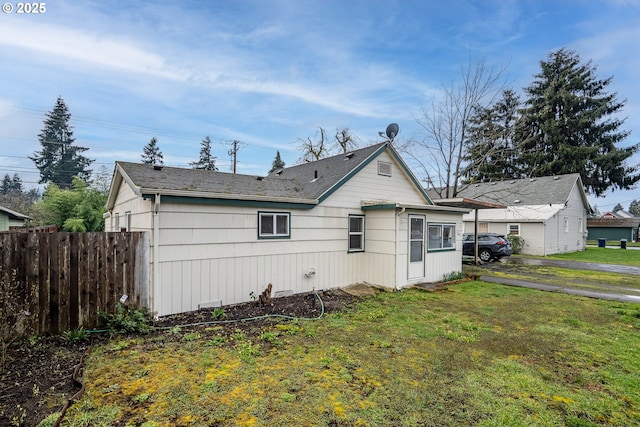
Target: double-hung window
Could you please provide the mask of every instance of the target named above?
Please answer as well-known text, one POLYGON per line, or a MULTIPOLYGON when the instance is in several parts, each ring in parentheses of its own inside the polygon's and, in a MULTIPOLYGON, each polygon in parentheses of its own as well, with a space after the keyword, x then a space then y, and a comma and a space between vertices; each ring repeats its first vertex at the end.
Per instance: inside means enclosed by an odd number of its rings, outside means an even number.
POLYGON ((365 217, 361 215, 349 215, 348 222, 348 252, 360 252, 364 251, 364 235, 365 231, 364 223, 365 217))
POLYGON ((455 249, 455 224, 442 224, 430 223, 428 226, 428 249, 433 251, 440 250, 448 250, 455 249))
POLYGON ((259 212, 258 217, 258 235, 260 239, 285 239, 290 238, 290 213, 286 212, 259 212))

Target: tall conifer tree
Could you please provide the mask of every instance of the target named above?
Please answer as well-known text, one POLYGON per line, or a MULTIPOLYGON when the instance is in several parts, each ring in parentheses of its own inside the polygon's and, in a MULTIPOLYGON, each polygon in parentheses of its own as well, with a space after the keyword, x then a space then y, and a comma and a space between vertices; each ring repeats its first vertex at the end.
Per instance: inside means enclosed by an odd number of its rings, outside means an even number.
POLYGON ((617 94, 605 92, 613 77, 599 79, 596 75, 596 67, 589 62, 583 63, 575 52, 563 48, 549 54, 547 60, 540 62, 541 72, 535 76, 535 81, 525 90, 528 95, 517 132, 521 150, 519 162, 524 174, 530 176, 541 176, 571 173, 580 173, 585 190, 600 197, 608 188, 629 189, 640 179, 640 165, 629 165, 625 162, 640 148, 640 143, 622 149, 616 146, 628 136, 630 132, 619 129, 625 121, 617 116, 626 102, 617 100, 617 94))
POLYGON ((519 117, 519 111, 521 104, 519 97, 513 90, 504 90, 500 99, 490 107, 477 106, 470 121, 468 139, 466 143, 464 159, 467 165, 464 172, 465 176, 470 183, 521 177, 515 163, 517 155, 514 138, 516 125, 519 117))
POLYGON ((88 168, 93 161, 81 155, 87 148, 74 146, 73 127, 69 124, 71 116, 66 105, 61 97, 58 97, 53 110, 47 113, 43 128, 38 138, 43 150, 35 152, 33 156, 29 157, 40 171, 40 183, 53 182, 61 188, 71 188, 74 176, 78 176, 85 181, 89 179, 91 172, 88 168))
POLYGON ((143 149, 143 153, 141 157, 142 163, 150 165, 163 165, 163 155, 159 148, 157 138, 153 136, 150 141, 143 149))
POLYGON ((285 167, 285 163, 281 158, 281 156, 278 149, 276 155, 276 156, 273 162, 272 163, 272 167, 269 172, 270 173, 271 173, 277 170, 282 169, 285 167))
POLYGON ((195 169, 202 170, 217 171, 218 169, 215 163, 217 159, 216 157, 212 155, 211 148, 211 141, 209 136, 207 136, 201 141, 200 157, 197 162, 190 162, 190 165, 195 169))

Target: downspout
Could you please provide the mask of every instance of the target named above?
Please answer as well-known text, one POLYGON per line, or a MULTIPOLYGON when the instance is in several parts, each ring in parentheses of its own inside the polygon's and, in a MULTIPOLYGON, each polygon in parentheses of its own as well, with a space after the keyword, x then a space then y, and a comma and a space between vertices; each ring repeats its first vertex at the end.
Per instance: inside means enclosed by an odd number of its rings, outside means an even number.
POLYGON ((478 240, 478 228, 479 218, 478 220, 479 209, 475 207, 474 218, 474 265, 477 266, 479 265, 478 258, 478 251, 479 247, 478 240))
POLYGON ((396 224, 395 231, 396 236, 395 237, 395 249, 396 271, 396 278, 395 289, 398 290, 400 282, 400 272, 402 269, 400 265, 399 257, 398 252, 400 244, 399 240, 400 238, 399 228, 400 224, 400 216, 406 211, 406 207, 402 207, 399 213, 396 214, 396 218, 395 220, 396 224))
POLYGON ((160 194, 156 192, 154 200, 153 221, 153 283, 150 289, 149 298, 150 310, 153 312, 157 312, 158 307, 155 307, 154 301, 155 289, 159 288, 160 272, 158 258, 159 260, 159 213, 161 198, 160 194))

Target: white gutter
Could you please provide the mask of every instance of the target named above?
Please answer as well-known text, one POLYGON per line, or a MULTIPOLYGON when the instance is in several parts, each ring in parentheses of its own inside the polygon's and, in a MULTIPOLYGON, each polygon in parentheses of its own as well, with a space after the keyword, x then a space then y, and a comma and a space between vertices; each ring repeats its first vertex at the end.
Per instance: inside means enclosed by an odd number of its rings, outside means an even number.
POLYGON ((159 253, 159 213, 161 198, 161 194, 156 193, 154 202, 152 220, 153 218, 153 283, 149 290, 149 309, 153 312, 157 312, 159 308, 154 306, 154 300, 155 290, 159 288, 160 284, 159 253))
POLYGON ((405 213, 406 210, 403 206, 400 211, 396 214, 395 241, 395 248, 396 270, 396 282, 394 287, 397 291, 399 289, 400 279, 400 272, 402 269, 402 265, 401 267, 399 258, 398 251, 400 244, 399 240, 400 238, 399 228, 400 224, 400 216, 405 213))
MULTIPOLYGON (((189 197, 194 198, 216 199, 233 200, 254 201, 277 202, 303 204, 310 204, 317 205, 319 200, 313 199, 306 199, 287 197, 280 197, 253 195, 225 193, 217 193, 198 191, 161 190, 163 196, 189 197)), ((140 194, 155 194, 156 198, 160 193, 158 193, 158 189, 146 188, 140 188, 139 190, 140 194)))

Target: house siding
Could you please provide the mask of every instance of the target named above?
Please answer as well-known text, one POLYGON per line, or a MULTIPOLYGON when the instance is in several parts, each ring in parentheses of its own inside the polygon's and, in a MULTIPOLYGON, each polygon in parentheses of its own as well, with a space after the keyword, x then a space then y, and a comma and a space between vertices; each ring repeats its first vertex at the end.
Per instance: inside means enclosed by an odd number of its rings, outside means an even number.
MULTIPOLYGON (((160 282, 155 287, 155 306, 159 315, 195 310, 203 303, 232 304, 249 301, 251 294, 257 295, 271 282, 275 291, 290 291, 297 293, 343 286, 362 281, 393 287, 397 285, 395 258, 395 210, 387 210, 362 212, 361 200, 404 198, 408 203, 424 204, 425 200, 410 184, 394 158, 383 152, 378 159, 393 163, 392 177, 377 175, 377 162, 372 162, 323 201, 321 205, 309 210, 290 209, 260 209, 247 207, 165 203, 160 202, 158 259, 160 282), (290 239, 260 240, 257 236, 257 214, 258 210, 290 212, 290 239), (365 215, 365 252, 347 253, 348 217, 353 214, 365 215), (305 275, 312 270, 316 272, 312 275, 305 275)), ((125 191, 122 196, 130 201, 118 206, 122 211, 136 201, 125 191)))
MULTIPOLYGON (((431 211, 426 212, 422 211, 413 211, 409 210, 400 216, 398 256, 398 288, 406 287, 414 284, 435 282, 443 280, 444 275, 454 272, 458 272, 462 271, 462 236, 464 228, 461 216, 456 214, 435 212, 431 211), (455 250, 434 251, 426 252, 425 261, 425 277, 411 280, 408 279, 408 249, 409 243, 408 216, 413 215, 425 215, 426 224, 432 223, 455 224, 455 250), (455 252, 455 256, 451 254, 455 252)), ((428 233, 425 229, 425 238, 428 233)), ((425 252, 427 246, 425 242, 425 252)))
POLYGON ((115 229, 115 215, 119 213, 120 219, 120 227, 124 227, 125 212, 131 212, 131 227, 130 231, 152 231, 153 227, 153 219, 152 214, 153 206, 153 202, 148 200, 144 200, 133 191, 130 186, 124 183, 119 187, 117 197, 117 202, 114 206, 105 222, 105 231, 120 231, 115 229))
POLYGON ((568 221, 568 232, 566 232, 562 221, 560 231, 564 234, 562 241, 558 248, 558 253, 574 252, 584 250, 586 246, 587 228, 587 212, 582 203, 580 194, 575 186, 568 199, 567 205, 565 209, 561 214, 562 218, 566 217, 568 221), (582 230, 580 230, 580 222, 582 222, 582 230))
MULTIPOLYGON (((271 283, 274 293, 289 291, 297 293, 340 287, 359 282, 365 282, 392 287, 407 286, 407 211, 398 216, 398 209, 362 210, 362 202, 380 201, 389 204, 425 205, 427 201, 396 159, 385 150, 359 170, 338 188, 320 197, 321 203, 309 210, 284 204, 276 208, 251 207, 241 203, 215 204, 182 203, 175 198, 161 198, 156 202, 144 199, 123 180, 116 193, 110 215, 106 220, 107 229, 113 229, 115 213, 119 214, 122 227, 125 212, 131 212, 131 231, 150 231, 152 286, 151 307, 158 316, 196 310, 201 306, 229 305, 249 301, 271 283), (290 216, 290 233, 287 238, 263 239, 258 237, 258 214, 262 212, 287 212, 290 216), (363 252, 348 252, 348 215, 363 215, 365 219, 365 247, 363 252), (378 160, 393 164, 391 176, 378 175, 378 160)), ((430 222, 456 223, 456 251, 426 254, 426 275, 420 282, 441 280, 444 274, 461 270, 461 243, 462 223, 460 214, 418 211, 430 222)))

